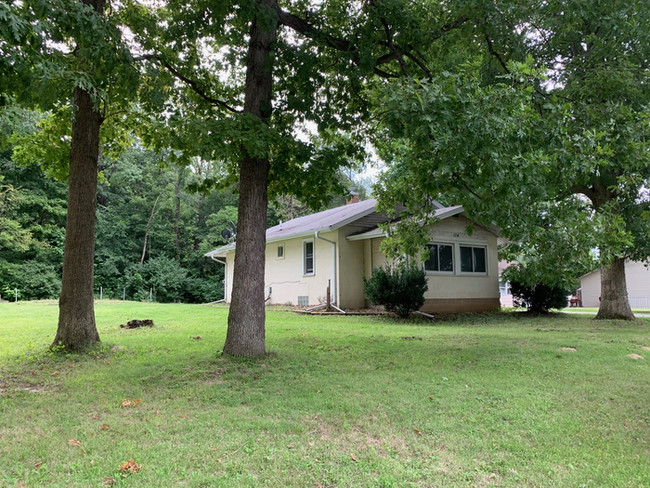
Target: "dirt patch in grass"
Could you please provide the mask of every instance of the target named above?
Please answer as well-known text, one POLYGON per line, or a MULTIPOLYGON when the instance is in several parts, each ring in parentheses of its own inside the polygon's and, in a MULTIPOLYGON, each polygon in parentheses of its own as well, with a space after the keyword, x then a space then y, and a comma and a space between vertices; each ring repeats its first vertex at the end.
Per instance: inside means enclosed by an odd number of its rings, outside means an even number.
POLYGON ((36 394, 40 394, 49 393, 52 389, 41 383, 33 383, 15 379, 12 378, 13 381, 7 382, 0 384, 0 395, 10 395, 13 393, 22 391, 36 394))
POLYGON ((573 347, 561 347, 560 350, 566 352, 577 352, 577 349, 573 347))
POLYGON ((626 357, 636 360, 644 359, 642 358, 644 357, 638 354, 632 353, 633 354, 628 354, 626 357))

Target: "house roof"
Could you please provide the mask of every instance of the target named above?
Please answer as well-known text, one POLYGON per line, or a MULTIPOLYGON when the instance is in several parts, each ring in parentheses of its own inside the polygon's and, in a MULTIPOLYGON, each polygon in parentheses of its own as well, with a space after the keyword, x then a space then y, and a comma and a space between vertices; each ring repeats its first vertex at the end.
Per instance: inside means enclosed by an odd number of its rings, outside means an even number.
MULTIPOLYGON (((266 234, 266 242, 274 242, 286 239, 312 235, 316 232, 323 232, 335 230, 346 225, 357 222, 364 218, 364 228, 378 225, 387 219, 375 214, 376 200, 371 199, 330 209, 305 216, 296 218, 267 229, 266 234)), ((231 243, 205 254, 208 257, 223 257, 235 249, 235 243, 231 243)))
MULTIPOLYGON (((348 236, 347 239, 352 241, 357 240, 361 240, 387 236, 387 233, 382 229, 375 226, 375 228, 348 236)), ((462 206, 454 206, 450 207, 438 207, 433 215, 433 218, 440 220, 456 215, 462 214, 464 211, 462 206)))
MULTIPOLYGON (((316 213, 290 220, 270 228, 266 232, 266 243, 281 241, 286 239, 312 236, 317 232, 325 232, 335 230, 347 225, 352 225, 358 228, 358 232, 347 236, 347 240, 361 240, 386 236, 385 232, 377 226, 389 220, 387 216, 376 212, 376 199, 369 199, 316 213)), ((434 202, 435 211, 434 218, 441 220, 461 214, 465 211, 462 206, 443 207, 438 202, 434 202)), ((205 254, 205 256, 213 258, 224 257, 235 249, 236 245, 234 242, 205 254)))

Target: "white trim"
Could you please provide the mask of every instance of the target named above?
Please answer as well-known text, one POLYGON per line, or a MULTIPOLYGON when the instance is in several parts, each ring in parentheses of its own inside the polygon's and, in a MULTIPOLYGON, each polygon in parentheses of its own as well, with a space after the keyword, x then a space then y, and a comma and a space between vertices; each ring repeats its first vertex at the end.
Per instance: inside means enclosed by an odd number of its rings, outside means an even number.
POLYGON ((347 240, 352 241, 366 240, 374 238, 383 237, 388 237, 388 234, 380 228, 378 228, 365 232, 365 233, 348 236, 346 238, 347 240))
POLYGON ((458 262, 459 263, 457 275, 462 276, 474 277, 481 276, 489 276, 488 246, 486 244, 482 244, 476 245, 475 243, 457 242, 457 246, 458 262), (483 248, 485 251, 485 272, 466 271, 462 271, 461 251, 460 250, 461 247, 478 248, 483 248))

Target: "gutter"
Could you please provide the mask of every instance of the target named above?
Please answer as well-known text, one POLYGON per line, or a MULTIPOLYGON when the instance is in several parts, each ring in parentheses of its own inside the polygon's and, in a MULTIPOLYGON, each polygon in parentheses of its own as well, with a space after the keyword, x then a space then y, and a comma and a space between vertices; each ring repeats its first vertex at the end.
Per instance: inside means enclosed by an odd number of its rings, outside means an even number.
POLYGON ((337 303, 337 284, 336 261, 336 249, 337 243, 328 239, 321 237, 319 234, 320 231, 316 231, 314 234, 314 237, 329 243, 332 245, 332 266, 333 288, 333 303, 337 303))

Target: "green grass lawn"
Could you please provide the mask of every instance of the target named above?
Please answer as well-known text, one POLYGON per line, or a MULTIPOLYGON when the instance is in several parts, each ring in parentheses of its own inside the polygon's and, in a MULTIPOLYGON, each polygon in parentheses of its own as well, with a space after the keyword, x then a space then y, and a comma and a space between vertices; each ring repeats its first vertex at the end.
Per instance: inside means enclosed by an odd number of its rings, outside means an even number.
POLYGON ((260 360, 233 360, 218 355, 225 339, 227 307, 101 302, 95 307, 102 346, 88 356, 53 354, 46 350, 56 331, 56 303, 0 303, 0 486, 100 486, 114 482, 114 486, 271 487, 445 487, 465 486, 536 487, 650 487, 650 349, 650 318, 632 322, 598 321, 577 314, 530 318, 524 314, 493 315, 408 323, 379 318, 299 315, 271 309, 267 316, 267 357, 260 360), (156 325, 153 329, 121 330, 119 324, 133 318, 152 318, 156 325), (141 467, 140 472, 122 475, 118 466, 132 459, 141 467), (135 405, 121 406, 125 400, 142 400, 135 405), (639 354, 645 359, 633 360, 628 354, 639 354))

